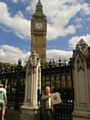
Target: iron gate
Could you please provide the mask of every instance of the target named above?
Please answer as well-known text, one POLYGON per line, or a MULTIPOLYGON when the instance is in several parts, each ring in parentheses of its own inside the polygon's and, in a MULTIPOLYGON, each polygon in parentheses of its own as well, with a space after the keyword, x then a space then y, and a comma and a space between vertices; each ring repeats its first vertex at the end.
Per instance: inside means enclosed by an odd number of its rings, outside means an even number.
MULTIPOLYGON (((45 88, 45 86, 50 86, 51 90, 51 92, 60 92, 62 101, 63 102, 57 105, 55 105, 55 112, 56 110, 55 114, 56 112, 55 116, 55 120, 72 120, 72 112, 74 108, 74 92, 73 83, 72 68, 71 62, 67 63, 65 62, 61 63, 60 59, 58 64, 56 64, 53 62, 49 62, 49 64, 47 64, 41 67, 42 70, 40 71, 42 71, 41 76, 42 74, 41 78, 42 82, 41 81, 42 85, 41 84, 42 88, 41 87, 42 93, 45 88)), ((43 115, 41 110, 40 115, 41 116, 40 119, 43 120, 43 115)))
POLYGON ((6 66, 6 67, 1 64, 0 65, 0 83, 3 83, 5 88, 6 88, 7 92, 8 101, 7 105, 7 109, 10 109, 19 110, 21 105, 22 105, 24 99, 24 95, 25 81, 25 70, 22 66, 21 64, 21 60, 18 60, 18 65, 15 66, 17 67, 12 67, 6 66))

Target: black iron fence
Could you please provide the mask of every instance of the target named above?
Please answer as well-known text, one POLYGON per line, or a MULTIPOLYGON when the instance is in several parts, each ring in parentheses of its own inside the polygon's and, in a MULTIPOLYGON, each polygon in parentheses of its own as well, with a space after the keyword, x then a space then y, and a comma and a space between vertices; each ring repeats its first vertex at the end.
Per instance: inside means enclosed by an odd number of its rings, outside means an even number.
MULTIPOLYGON (((72 115, 71 115, 74 108, 74 95, 73 82, 72 69, 71 60, 69 63, 63 62, 62 63, 59 59, 59 63, 51 62, 50 62, 46 64, 41 66, 41 90, 43 93, 46 85, 47 85, 51 87, 51 91, 54 92, 60 92, 61 96, 62 102, 61 104, 55 105, 55 112, 56 110, 55 120, 72 120, 72 115)), ((8 101, 7 108, 10 109, 19 110, 21 105, 22 105, 24 98, 25 80, 25 69, 21 64, 21 60, 19 60, 18 63, 19 64, 15 67, 3 67, 1 63, 0 66, 0 82, 3 83, 7 91, 8 101)), ((43 120, 43 115, 41 110, 40 113, 40 120, 43 120)), ((42 103, 41 104, 42 106, 42 103)))
POLYGON ((6 67, 1 64, 0 65, 0 82, 3 83, 5 88, 6 88, 7 92, 8 101, 7 105, 7 109, 10 109, 19 110, 22 103, 23 103, 24 97, 25 81, 25 68, 23 68, 21 64, 21 60, 19 60, 18 63, 18 65, 14 67, 10 67, 6 66, 6 67))
MULTIPOLYGON (((50 63, 43 66, 42 67, 42 93, 45 88, 45 86, 49 86, 51 87, 51 91, 54 92, 60 92, 62 101, 62 103, 55 105, 55 112, 56 110, 55 120, 72 120, 72 112, 74 108, 74 92, 73 83, 72 68, 71 61, 67 63, 65 62, 61 62, 61 61, 60 59, 58 64, 53 62, 50 62, 50 63)), ((41 110, 41 120, 43 120, 43 115, 41 110)))

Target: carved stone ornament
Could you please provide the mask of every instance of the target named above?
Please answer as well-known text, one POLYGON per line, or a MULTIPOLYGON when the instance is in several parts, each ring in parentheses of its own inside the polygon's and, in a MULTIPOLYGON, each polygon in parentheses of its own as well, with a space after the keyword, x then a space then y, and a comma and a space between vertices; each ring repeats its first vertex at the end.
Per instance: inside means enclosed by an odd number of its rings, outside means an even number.
POLYGON ((84 70, 85 72, 85 64, 84 59, 79 53, 79 55, 76 62, 77 66, 77 70, 80 71, 80 69, 84 70))

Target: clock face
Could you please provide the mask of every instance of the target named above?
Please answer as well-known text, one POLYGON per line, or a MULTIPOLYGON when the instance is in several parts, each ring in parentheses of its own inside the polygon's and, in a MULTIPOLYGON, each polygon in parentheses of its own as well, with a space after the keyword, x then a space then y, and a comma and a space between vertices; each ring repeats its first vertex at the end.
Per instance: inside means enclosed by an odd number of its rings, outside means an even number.
POLYGON ((43 24, 41 22, 37 22, 36 21, 35 26, 37 29, 42 29, 43 28, 43 24))

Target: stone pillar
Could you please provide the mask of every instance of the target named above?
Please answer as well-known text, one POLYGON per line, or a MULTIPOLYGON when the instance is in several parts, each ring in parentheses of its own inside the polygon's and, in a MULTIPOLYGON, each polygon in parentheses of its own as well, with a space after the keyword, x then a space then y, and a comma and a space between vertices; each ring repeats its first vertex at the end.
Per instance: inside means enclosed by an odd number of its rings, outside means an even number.
POLYGON ((75 99, 74 110, 72 114, 73 116, 73 120, 90 120, 90 53, 89 49, 90 47, 81 39, 77 45, 76 44, 76 48, 73 53, 73 77, 74 85, 75 99))
POLYGON ((40 65, 40 61, 39 56, 35 53, 37 52, 33 52, 30 57, 26 66, 26 73, 25 88, 25 97, 23 105, 21 107, 21 111, 20 120, 38 120, 39 118, 38 107, 39 109, 38 102, 38 88, 40 92, 41 88, 41 74, 40 65))

